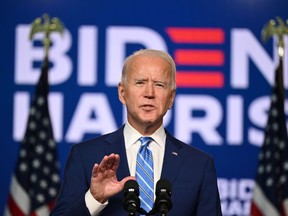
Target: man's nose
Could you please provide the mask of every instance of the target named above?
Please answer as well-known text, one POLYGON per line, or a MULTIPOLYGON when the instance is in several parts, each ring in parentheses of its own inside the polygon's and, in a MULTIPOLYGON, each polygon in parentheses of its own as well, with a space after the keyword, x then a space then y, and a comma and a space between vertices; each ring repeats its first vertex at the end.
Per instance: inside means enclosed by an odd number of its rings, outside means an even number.
POLYGON ((148 82, 150 83, 147 83, 146 88, 146 92, 147 96, 154 96, 155 91, 154 87, 155 87, 153 83, 152 82, 148 82))

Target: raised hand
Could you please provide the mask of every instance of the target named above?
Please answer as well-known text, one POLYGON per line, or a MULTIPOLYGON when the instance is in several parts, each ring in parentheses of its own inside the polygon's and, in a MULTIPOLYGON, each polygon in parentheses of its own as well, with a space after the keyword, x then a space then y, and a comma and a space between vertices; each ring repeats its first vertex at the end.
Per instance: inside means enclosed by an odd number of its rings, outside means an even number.
POLYGON ((94 164, 92 171, 92 175, 90 185, 90 191, 93 196, 97 201, 101 203, 105 203, 109 198, 110 197, 118 193, 123 189, 125 182, 131 179, 135 179, 135 177, 129 176, 120 181, 118 181, 116 174, 120 161, 120 156, 117 154, 112 153, 108 156, 104 156, 100 164, 94 164))

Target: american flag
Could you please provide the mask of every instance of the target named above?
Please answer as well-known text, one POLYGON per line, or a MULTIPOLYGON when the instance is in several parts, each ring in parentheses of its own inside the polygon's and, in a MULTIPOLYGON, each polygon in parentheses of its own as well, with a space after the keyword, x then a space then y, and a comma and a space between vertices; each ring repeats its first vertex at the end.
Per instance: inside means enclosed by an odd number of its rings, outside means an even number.
POLYGON ((57 150, 53 135, 48 106, 48 102, 47 98, 49 90, 48 81, 48 59, 45 59, 40 78, 36 88, 36 94, 33 100, 30 108, 27 126, 24 139, 21 144, 19 151, 16 167, 11 179, 10 191, 4 215, 7 216, 44 216, 49 215, 60 187, 60 177, 59 164, 57 156, 57 150))
POLYGON ((251 216, 288 216, 288 142, 285 111, 284 107, 285 101, 285 92, 283 84, 283 68, 282 57, 275 73, 275 83, 272 92, 271 102, 265 134, 265 139, 258 158, 258 168, 256 178, 254 191, 251 206, 251 216))

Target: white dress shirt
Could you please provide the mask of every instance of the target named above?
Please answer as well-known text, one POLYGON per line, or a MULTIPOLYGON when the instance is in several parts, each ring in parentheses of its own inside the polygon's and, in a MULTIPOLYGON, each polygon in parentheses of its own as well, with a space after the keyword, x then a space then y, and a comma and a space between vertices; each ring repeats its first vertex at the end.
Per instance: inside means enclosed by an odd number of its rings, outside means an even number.
MULTIPOLYGON (((153 158, 154 172, 154 189, 157 182, 160 178, 162 169, 165 149, 165 145, 166 135, 163 126, 162 126, 154 132, 151 136, 154 140, 149 144, 148 148, 152 151, 153 158)), ((136 170, 136 162, 137 154, 141 144, 139 138, 143 136, 127 122, 124 127, 124 134, 125 146, 128 163, 129 170, 131 176, 135 176, 136 170)), ((95 216, 99 215, 102 210, 108 205, 108 201, 102 204, 95 200, 89 189, 86 193, 85 198, 86 205, 91 215, 95 216)))

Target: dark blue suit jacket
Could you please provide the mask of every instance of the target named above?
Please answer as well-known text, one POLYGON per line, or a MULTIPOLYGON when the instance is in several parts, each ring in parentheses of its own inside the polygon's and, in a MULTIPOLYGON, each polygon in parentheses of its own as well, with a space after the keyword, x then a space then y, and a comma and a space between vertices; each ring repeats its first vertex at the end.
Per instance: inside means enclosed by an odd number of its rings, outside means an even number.
MULTIPOLYGON (((211 157, 199 150, 183 143, 172 136, 166 131, 167 137, 161 179, 166 179, 170 181, 172 185, 172 208, 168 214, 170 216, 222 216, 219 195, 217 185, 217 179, 213 160, 211 157)), ((89 188, 93 164, 100 162, 104 155, 108 155, 111 153, 116 153, 120 155, 120 164, 117 173, 118 180, 130 175, 127 160, 122 126, 120 129, 112 133, 105 135, 83 142, 72 147, 66 164, 62 188, 59 193, 56 205, 51 215, 55 216, 58 215, 81 216, 90 215, 86 207, 84 198, 85 194, 89 188)), ((109 203, 100 215, 107 216, 122 216, 129 215, 125 211, 122 206, 124 196, 122 192, 109 199, 109 203)))

